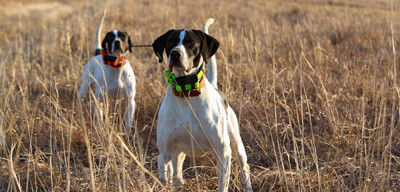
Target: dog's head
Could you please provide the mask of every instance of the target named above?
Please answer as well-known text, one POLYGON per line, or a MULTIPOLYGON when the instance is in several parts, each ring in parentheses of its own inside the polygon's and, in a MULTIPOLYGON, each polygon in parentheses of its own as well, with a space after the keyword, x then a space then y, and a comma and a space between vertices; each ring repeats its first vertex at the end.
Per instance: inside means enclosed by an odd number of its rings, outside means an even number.
POLYGON ((110 54, 117 56, 119 56, 129 50, 131 53, 132 51, 130 45, 132 45, 132 43, 130 37, 127 32, 118 30, 115 30, 108 32, 103 40, 101 45, 103 50, 108 52, 110 54))
POLYGON ((179 76, 191 74, 197 70, 197 68, 201 66, 202 61, 208 62, 207 61, 210 57, 214 55, 219 47, 219 42, 214 38, 206 34, 199 30, 181 30, 170 30, 156 39, 152 45, 155 53, 159 59, 159 63, 163 62, 163 53, 165 49, 168 60, 168 69, 172 72, 174 69, 178 74, 179 76))

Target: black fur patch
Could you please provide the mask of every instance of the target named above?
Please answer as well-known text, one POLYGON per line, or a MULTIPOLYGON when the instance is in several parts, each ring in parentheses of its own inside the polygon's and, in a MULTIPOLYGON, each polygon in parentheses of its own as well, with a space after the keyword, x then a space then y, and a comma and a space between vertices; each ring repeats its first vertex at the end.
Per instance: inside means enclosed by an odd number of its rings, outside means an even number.
POLYGON ((120 50, 125 53, 128 49, 131 53, 132 52, 131 47, 132 43, 131 39, 129 35, 126 31, 122 31, 118 30, 117 33, 117 37, 116 37, 113 31, 108 32, 104 38, 101 45, 103 50, 106 50, 111 53, 112 51, 112 44, 116 38, 119 38, 121 41, 122 42, 117 41, 114 43, 115 49, 114 51, 119 49, 120 50))
MULTIPOLYGON (((200 54, 206 63, 210 57, 214 55, 219 47, 219 42, 214 38, 206 34, 199 30, 185 30, 186 34, 182 42, 185 47, 187 53, 189 58, 195 57, 194 58, 193 62, 196 68, 200 63, 200 54)), ((152 44, 154 52, 159 59, 159 63, 163 62, 163 55, 164 49, 168 57, 170 52, 173 48, 177 46, 180 41, 180 34, 183 30, 177 30, 173 29, 168 31, 156 39, 152 44)))

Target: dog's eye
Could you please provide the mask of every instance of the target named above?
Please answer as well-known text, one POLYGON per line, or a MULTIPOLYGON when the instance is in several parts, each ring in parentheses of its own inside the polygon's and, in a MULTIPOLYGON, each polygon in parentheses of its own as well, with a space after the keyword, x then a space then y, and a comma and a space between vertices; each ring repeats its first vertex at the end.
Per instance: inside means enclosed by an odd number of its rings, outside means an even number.
POLYGON ((195 42, 191 40, 187 41, 184 43, 186 47, 191 48, 195 45, 195 42))
POLYGON ((120 36, 121 41, 125 41, 125 36, 120 36))

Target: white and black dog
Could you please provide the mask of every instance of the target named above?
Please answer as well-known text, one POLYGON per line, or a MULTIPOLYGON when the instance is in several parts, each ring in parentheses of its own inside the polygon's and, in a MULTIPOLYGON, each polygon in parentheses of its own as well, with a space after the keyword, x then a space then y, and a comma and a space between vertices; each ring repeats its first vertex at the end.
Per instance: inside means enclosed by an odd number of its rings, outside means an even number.
POLYGON ((174 185, 183 185, 182 167, 186 155, 193 156, 201 156, 210 151, 217 159, 219 191, 228 191, 230 177, 231 157, 231 146, 238 154, 242 175, 242 183, 245 191, 252 191, 250 176, 250 171, 245 150, 239 131, 238 120, 233 110, 227 103, 223 95, 217 88, 217 68, 214 55, 219 47, 219 42, 208 34, 208 28, 215 20, 209 19, 204 26, 204 32, 197 30, 170 30, 156 39, 153 44, 154 51, 158 58, 160 63, 163 62, 164 49, 168 58, 168 69, 166 73, 169 83, 166 94, 163 100, 158 114, 157 131, 157 146, 160 153, 158 157, 158 170, 160 181, 169 183, 172 181, 174 185), (204 75, 205 64, 208 59, 208 70, 207 79, 204 75))
POLYGON ((134 116, 135 105, 136 83, 135 76, 129 61, 126 58, 128 51, 132 53, 131 48, 132 43, 130 37, 126 31, 115 30, 108 32, 102 42, 100 41, 102 24, 104 20, 105 12, 104 12, 98 26, 95 45, 95 54, 85 66, 82 71, 82 82, 79 89, 78 98, 81 98, 85 96, 87 91, 93 83, 94 84, 95 90, 95 96, 97 100, 95 106, 95 112, 101 120, 103 114, 102 103, 105 101, 106 95, 116 98, 116 97, 123 96, 127 101, 127 107, 125 113, 125 131, 130 134, 134 116))

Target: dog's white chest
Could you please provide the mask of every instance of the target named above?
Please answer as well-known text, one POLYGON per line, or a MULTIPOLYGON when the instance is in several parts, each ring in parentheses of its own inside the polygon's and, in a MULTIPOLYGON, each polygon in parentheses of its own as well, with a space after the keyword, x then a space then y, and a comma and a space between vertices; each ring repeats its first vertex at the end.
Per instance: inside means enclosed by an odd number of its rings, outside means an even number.
POLYGON ((105 75, 103 79, 100 81, 102 82, 100 85, 105 88, 107 92, 117 92, 115 91, 120 90, 124 89, 124 84, 122 78, 123 78, 122 71, 112 70, 105 70, 105 75))
POLYGON ((97 62, 90 62, 91 67, 90 67, 93 72, 94 80, 96 82, 93 82, 96 86, 97 91, 103 92, 108 94, 113 97, 116 97, 121 94, 126 95, 135 91, 129 89, 135 87, 136 82, 133 71, 128 60, 125 65, 120 68, 116 68, 102 64, 101 57, 96 57, 97 62))
POLYGON ((223 106, 219 103, 217 99, 211 99, 207 102, 199 98, 191 98, 190 102, 182 98, 175 97, 172 93, 167 93, 167 94, 163 101, 159 114, 157 136, 158 144, 167 149, 175 149, 184 152, 189 155, 192 154, 196 156, 200 156, 211 150, 212 150, 212 143, 220 141, 224 139, 224 128, 226 132, 226 126, 223 125, 226 115, 221 107, 223 106))

